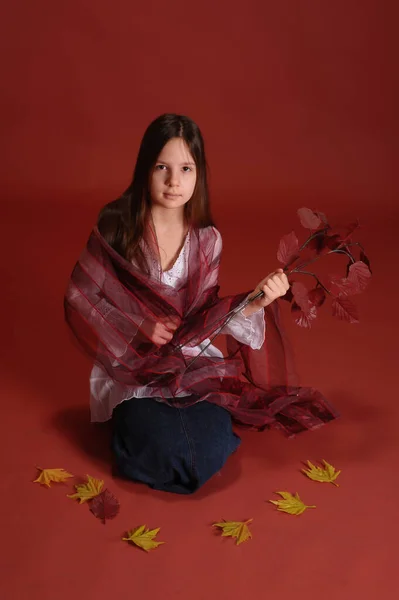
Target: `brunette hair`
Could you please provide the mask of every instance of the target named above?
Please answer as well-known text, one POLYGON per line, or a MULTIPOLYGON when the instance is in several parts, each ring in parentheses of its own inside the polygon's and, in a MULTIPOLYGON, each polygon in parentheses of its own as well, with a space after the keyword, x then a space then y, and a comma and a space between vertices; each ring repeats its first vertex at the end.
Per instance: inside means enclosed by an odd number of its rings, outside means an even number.
POLYGON ((139 264, 145 264, 145 260, 140 243, 145 233, 145 228, 150 212, 151 201, 149 189, 151 172, 163 148, 170 139, 177 138, 182 138, 186 143, 195 162, 197 174, 195 189, 191 198, 184 207, 187 224, 196 228, 203 228, 214 224, 211 216, 207 175, 207 167, 203 137, 198 126, 189 117, 175 114, 165 114, 160 116, 150 124, 145 133, 141 143, 133 176, 132 182, 122 196, 107 205, 101 210, 98 220, 98 229, 109 244, 120 254, 128 260, 135 258, 139 264))

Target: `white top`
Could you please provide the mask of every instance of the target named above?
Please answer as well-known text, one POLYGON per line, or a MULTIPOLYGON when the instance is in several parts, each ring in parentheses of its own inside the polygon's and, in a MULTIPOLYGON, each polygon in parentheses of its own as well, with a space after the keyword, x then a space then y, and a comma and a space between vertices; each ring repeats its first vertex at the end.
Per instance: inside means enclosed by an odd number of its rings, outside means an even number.
MULTIPOLYGON (((111 418, 113 409, 124 400, 135 397, 172 397, 171 391, 166 388, 157 389, 152 387, 140 387, 134 386, 130 387, 120 384, 112 379, 102 367, 94 364, 90 379, 90 396, 91 422, 104 422, 111 418)), ((265 337, 265 325, 263 308, 249 317, 245 317, 241 312, 234 316, 224 328, 223 333, 231 335, 239 342, 249 345, 253 349, 259 349, 263 344, 265 337)), ((187 235, 181 251, 176 261, 170 270, 159 273, 163 283, 172 287, 182 284, 187 277, 190 236, 187 235)), ((195 357, 210 340, 206 339, 200 345, 190 347, 186 346, 182 348, 183 355, 187 357, 195 357)), ((212 344, 203 352, 203 356, 214 357, 223 357, 223 353, 212 344)), ((222 240, 218 231, 218 236, 215 254, 220 254, 222 246, 222 240)), ((182 391, 177 395, 182 396, 190 394, 182 391)), ((157 268, 162 269, 158 263, 157 268)))

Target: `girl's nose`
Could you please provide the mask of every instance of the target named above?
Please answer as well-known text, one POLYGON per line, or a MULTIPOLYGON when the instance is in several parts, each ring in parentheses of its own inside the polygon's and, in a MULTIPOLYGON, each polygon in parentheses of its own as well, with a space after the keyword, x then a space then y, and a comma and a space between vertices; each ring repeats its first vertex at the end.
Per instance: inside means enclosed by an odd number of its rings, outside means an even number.
POLYGON ((180 180, 179 174, 178 171, 171 169, 169 173, 168 182, 171 187, 178 186, 179 186, 180 180))

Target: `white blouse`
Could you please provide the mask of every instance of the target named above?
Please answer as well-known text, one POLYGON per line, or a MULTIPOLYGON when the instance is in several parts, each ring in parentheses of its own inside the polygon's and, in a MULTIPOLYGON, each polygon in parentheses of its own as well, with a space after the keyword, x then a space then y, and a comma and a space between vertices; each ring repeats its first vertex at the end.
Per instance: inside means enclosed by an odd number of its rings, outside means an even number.
MULTIPOLYGON (((152 387, 138 386, 127 387, 111 379, 105 370, 100 365, 94 365, 90 377, 90 405, 92 422, 104 422, 111 418, 113 409, 124 400, 136 397, 172 397, 170 390, 166 388, 157 389, 152 387)), ((265 337, 265 325, 263 309, 261 309, 250 317, 246 317, 240 312, 235 315, 223 329, 223 333, 231 335, 238 341, 248 345, 253 349, 259 349, 263 344, 265 337)), ((161 281, 167 285, 174 287, 182 284, 187 276, 190 235, 188 234, 178 257, 173 266, 168 271, 160 272, 161 281)), ((199 346, 186 346, 182 348, 183 355, 187 357, 194 357, 209 343, 209 339, 205 339, 199 346)), ((212 344, 203 352, 203 356, 223 358, 223 353, 212 344)), ((218 231, 216 254, 220 253, 222 248, 222 240, 218 231)), ((183 391, 177 395, 183 396, 188 394, 183 391)), ((156 268, 161 269, 158 262, 156 268)))

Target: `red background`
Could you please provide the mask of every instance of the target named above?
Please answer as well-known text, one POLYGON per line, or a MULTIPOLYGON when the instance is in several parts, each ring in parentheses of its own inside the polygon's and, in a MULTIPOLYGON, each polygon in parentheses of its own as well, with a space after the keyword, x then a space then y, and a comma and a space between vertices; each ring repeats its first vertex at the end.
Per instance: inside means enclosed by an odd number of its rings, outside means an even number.
POLYGON ((395 2, 318 1, 165 3, 153 0, 143 3, 97 0, 43 1, 14 0, 1 8, 2 86, 2 244, 2 439, 4 443, 2 477, 3 598, 51 599, 124 597, 128 594, 197 599, 269 596, 350 600, 379 598, 396 588, 398 416, 396 385, 397 357, 396 279, 397 179, 393 169, 398 137, 397 12, 395 2), (224 293, 247 290, 277 266, 275 255, 279 237, 298 226, 295 213, 300 206, 312 206, 345 223, 359 217, 365 226, 360 235, 374 264, 372 288, 358 300, 362 322, 357 326, 333 320, 326 306, 311 332, 289 325, 303 382, 319 386, 343 414, 337 423, 290 441, 275 433, 243 433, 243 446, 220 473, 194 497, 167 496, 111 477, 106 429, 89 426, 87 378, 90 365, 73 346, 63 323, 62 298, 67 279, 100 208, 128 185, 143 130, 160 112, 186 113, 199 123, 206 139, 214 212, 225 243, 221 282, 224 293), (101 477, 121 501, 121 515, 105 526, 66 496, 72 486, 55 485, 50 491, 30 482, 36 475, 35 466, 64 468, 76 474, 101 477), (209 524, 220 519, 239 520, 253 517, 253 540, 238 547, 215 536, 209 524), (159 538, 167 543, 149 556, 119 541, 125 531, 141 524, 161 528, 159 538), (342 469, 339 488, 310 482, 300 474, 301 461, 323 458, 342 469), (297 518, 276 513, 267 501, 278 490, 298 491, 305 502, 318 507, 297 518))

